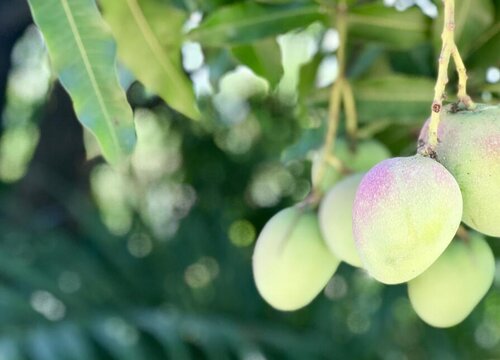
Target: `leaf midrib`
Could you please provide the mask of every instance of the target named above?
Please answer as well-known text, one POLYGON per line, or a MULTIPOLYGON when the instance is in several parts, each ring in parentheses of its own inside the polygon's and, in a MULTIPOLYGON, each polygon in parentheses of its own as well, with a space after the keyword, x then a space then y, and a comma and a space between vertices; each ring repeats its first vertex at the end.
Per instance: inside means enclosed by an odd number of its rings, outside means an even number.
POLYGON ((211 34, 219 32, 224 32, 228 29, 234 28, 236 23, 238 28, 242 28, 254 25, 256 26, 267 22, 276 21, 285 18, 300 15, 304 15, 317 13, 319 8, 315 6, 306 7, 290 10, 286 12, 278 12, 271 14, 263 14, 263 16, 259 18, 249 19, 245 20, 239 19, 237 23, 233 22, 225 24, 220 24, 217 26, 208 26, 203 29, 203 25, 193 31, 193 37, 196 38, 196 34, 199 34, 199 30, 203 30, 204 37, 207 37, 207 34, 211 34))
POLYGON ((462 12, 461 10, 458 15, 458 19, 456 21, 457 27, 456 25, 455 35, 455 39, 460 39, 462 33, 464 29, 467 15, 469 12, 472 1, 470 0, 464 0, 465 4, 462 4, 461 8, 462 12))
POLYGON ((356 23, 361 23, 364 25, 373 25, 378 26, 383 28, 387 28, 401 30, 405 30, 417 32, 422 32, 422 27, 418 24, 413 22, 413 26, 410 26, 411 23, 400 21, 393 19, 382 18, 382 17, 367 16, 356 14, 349 14, 349 22, 356 23))
POLYGON ((499 22, 483 33, 483 35, 478 38, 473 45, 469 50, 470 54, 474 53, 478 50, 485 44, 500 32, 500 22, 499 22))
POLYGON ((103 97, 96 78, 88 57, 88 55, 83 44, 82 39, 77 26, 69 5, 67 0, 60 0, 67 19, 69 24, 76 43, 80 53, 81 57, 95 93, 100 107, 104 116, 106 125, 108 129, 113 142, 118 149, 120 149, 120 145, 112 126, 110 116, 105 105, 103 97))
POLYGON ((173 66, 169 58, 165 54, 160 44, 160 42, 147 22, 141 9, 136 0, 126 0, 128 6, 131 14, 137 25, 142 35, 151 51, 165 73, 168 79, 173 83, 177 82, 176 75, 171 73, 169 67, 173 66))
POLYGON ((428 95, 416 96, 413 94, 409 96, 405 96, 404 94, 398 94, 392 93, 385 95, 380 93, 367 91, 358 90, 358 93, 356 97, 359 100, 369 101, 392 102, 396 102, 400 101, 405 102, 429 102, 429 98, 428 95))

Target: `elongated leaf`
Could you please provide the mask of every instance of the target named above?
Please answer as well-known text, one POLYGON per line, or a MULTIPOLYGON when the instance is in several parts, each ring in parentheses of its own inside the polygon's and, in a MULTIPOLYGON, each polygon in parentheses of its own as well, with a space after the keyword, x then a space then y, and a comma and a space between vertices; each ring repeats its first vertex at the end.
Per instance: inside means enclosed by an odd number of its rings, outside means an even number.
POLYGON ((494 26, 490 27, 487 31, 483 32, 475 41, 473 45, 470 49, 470 54, 467 59, 467 65, 472 66, 475 70, 483 69, 490 66, 500 66, 500 60, 499 56, 500 52, 500 22, 497 22, 494 26))
POLYGON ((281 61, 281 55, 279 46, 275 39, 266 39, 252 44, 236 46, 232 48, 232 52, 239 62, 249 67, 258 75, 263 77, 268 80, 273 88, 280 80, 283 74, 283 69, 281 61))
POLYGON ((491 92, 499 96, 500 96, 500 83, 495 83, 497 84, 488 84, 483 86, 482 89, 482 90, 491 92))
POLYGON ((207 19, 197 28, 192 31, 189 36, 192 40, 201 42, 202 44, 210 46, 223 46, 229 44, 239 44, 246 43, 287 32, 291 30, 303 27, 308 25, 315 21, 325 21, 325 15, 322 11, 320 6, 311 3, 286 5, 266 5, 249 2, 243 2, 221 8, 207 17, 207 19))
POLYGON ((434 82, 430 79, 396 75, 391 75, 387 76, 357 81, 352 84, 359 116, 362 121, 370 122, 370 121, 382 118, 390 119, 395 122, 422 122, 430 113, 430 107, 432 100, 434 86, 434 82))
POLYGON ((392 48, 396 48, 407 49, 426 41, 430 28, 430 20, 418 8, 411 8, 403 12, 399 12, 393 8, 386 7, 382 4, 369 4, 353 8, 348 17, 349 34, 353 37, 364 40, 377 42, 392 48))
POLYGON ((6 359, 17 360, 22 360, 23 358, 20 347, 14 340, 7 337, 5 337, 0 340, 0 356, 1 356, 6 359))
POLYGON ((182 26, 186 19, 185 13, 172 7, 160 0, 101 0, 105 19, 109 24, 116 39, 120 58, 139 80, 151 91, 158 94, 171 107, 189 117, 197 120, 200 116, 196 103, 193 88, 188 78, 184 73, 180 61, 181 57, 180 50, 182 26))
MULTIPOLYGON (((466 58, 471 49, 475 47, 476 42, 489 27, 493 25, 495 16, 493 4, 491 0, 455 0, 455 38, 462 57, 466 58)), ((443 11, 442 2, 438 2, 439 10, 439 18, 435 21, 433 31, 433 41, 437 52, 439 52, 441 47, 441 35, 443 24, 443 11)))
POLYGON ((298 93, 300 101, 308 98, 307 97, 311 91, 313 91, 315 86, 318 70, 320 65, 324 58, 324 54, 320 53, 317 53, 310 62, 305 64, 300 67, 299 76, 298 93))
POLYGON ((359 55, 350 63, 348 68, 347 73, 350 78, 356 78, 362 76, 366 72, 372 68, 373 63, 377 62, 379 58, 383 55, 383 47, 379 45, 375 44, 369 44, 363 48, 359 55))
POLYGON ((114 41, 106 29, 94 0, 29 0, 34 19, 44 36, 52 62, 62 84, 71 96, 78 119, 96 136, 106 159, 112 163, 116 163, 125 155, 132 151, 136 141, 132 111, 118 82, 115 64, 116 51, 114 41))
MULTIPOLYGON (((427 78, 422 78, 398 75, 386 75, 352 82, 352 85, 360 122, 366 123, 381 120, 389 120, 395 123, 418 123, 423 121, 430 113, 430 105, 432 101, 434 82, 427 78)), ((316 99, 316 104, 326 104, 329 98, 329 93, 322 91, 316 99)))
POLYGON ((298 141, 288 147, 282 152, 281 157, 281 161, 286 164, 294 160, 302 159, 306 158, 307 154, 314 149, 319 149, 324 141, 325 131, 326 130, 324 126, 319 127, 311 129, 304 130, 298 141))

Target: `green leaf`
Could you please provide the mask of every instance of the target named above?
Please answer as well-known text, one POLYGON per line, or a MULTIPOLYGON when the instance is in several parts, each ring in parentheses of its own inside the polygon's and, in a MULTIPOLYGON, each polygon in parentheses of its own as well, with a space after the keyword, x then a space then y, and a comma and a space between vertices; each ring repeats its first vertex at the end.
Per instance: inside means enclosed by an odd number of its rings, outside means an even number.
POLYGON ((364 80, 357 81, 352 84, 360 121, 367 122, 371 122, 380 119, 388 119, 394 122, 414 122, 419 123, 429 116, 432 100, 434 88, 434 83, 431 79, 398 75, 390 75, 388 76, 371 78, 364 80))
POLYGON ((281 54, 279 46, 275 39, 265 39, 252 44, 235 46, 231 50, 234 57, 241 63, 249 67, 258 75, 263 77, 268 80, 272 87, 276 86, 280 80, 283 74, 283 69, 281 61, 281 54))
MULTIPOLYGON (((476 41, 482 36, 484 32, 494 24, 495 13, 493 4, 491 0, 455 0, 455 39, 459 50, 463 58, 466 58, 469 53, 475 46, 476 41)), ((441 36, 443 25, 443 10, 442 3, 438 1, 439 11, 439 18, 434 22, 433 35, 433 40, 436 51, 439 53, 441 46, 441 36)))
POLYGON ((483 69, 487 67, 497 65, 499 64, 500 44, 500 22, 497 23, 479 36, 470 49, 470 54, 466 61, 468 66, 470 66, 475 69, 483 69))
POLYGON ((314 89, 317 75, 319 67, 324 58, 324 55, 320 53, 317 53, 310 62, 305 64, 300 67, 299 76, 299 80, 298 89, 299 99, 306 99, 309 94, 314 89))
POLYGON ((400 12, 393 8, 386 7, 382 4, 374 3, 353 8, 348 17, 348 30, 351 37, 367 41, 371 41, 383 44, 388 47, 392 48, 405 49, 411 48, 427 40, 427 35, 430 28, 430 19, 425 16, 420 10, 414 7, 402 12, 400 12))
POLYGON ((304 27, 316 21, 325 21, 325 15, 322 11, 319 5, 310 3, 302 4, 280 5, 266 5, 249 2, 243 2, 221 8, 208 16, 204 22, 188 34, 189 38, 208 46, 223 46, 231 44, 242 44, 269 37, 285 33, 291 30, 304 27))
POLYGON ((383 54, 384 50, 382 46, 375 44, 367 44, 360 52, 350 63, 347 69, 347 75, 351 78, 357 78, 363 75, 373 67, 373 64, 377 62, 383 54))
POLYGON ((321 126, 316 128, 307 129, 303 131, 301 136, 295 143, 288 147, 282 152, 281 157, 281 163, 287 164, 292 161, 306 158, 307 154, 311 151, 320 147, 324 140, 325 126, 321 126))
POLYGON ((72 99, 77 117, 96 137, 107 160, 115 165, 123 156, 132 153, 136 140, 133 122, 133 115, 123 90, 119 85, 116 73, 116 54, 115 43, 108 32, 94 1, 90 0, 29 0, 34 19, 45 39, 51 60, 60 80, 72 99))
POLYGON ((182 27, 186 19, 186 13, 175 8, 160 0, 126 0, 122 1, 110 0, 101 0, 104 16, 110 26, 118 44, 118 48, 120 59, 149 90, 159 95, 169 105, 176 110, 193 119, 199 119, 200 114, 197 108, 192 84, 182 69, 180 50, 182 35, 182 27))
POLYGON ((306 3, 311 1, 307 0, 255 0, 256 2, 266 4, 274 4, 272 5, 281 4, 300 3, 306 3))
POLYGON ((500 83, 495 83, 497 84, 487 84, 482 87, 483 92, 484 91, 488 91, 497 94, 495 95, 500 95, 500 83))
POLYGON ((3 337, 0 341, 0 353, 5 359, 16 360, 21 360, 25 358, 22 355, 21 346, 17 344, 15 340, 8 337, 3 337))
MULTIPOLYGON (((399 75, 388 75, 386 76, 374 77, 352 82, 352 85, 358 113, 359 121, 363 123, 375 122, 381 120, 388 120, 394 123, 421 123, 429 114, 434 90, 434 82, 427 78, 415 77, 399 75)), ((323 105, 327 104, 329 97, 329 90, 318 93, 312 103, 318 105, 323 105)))

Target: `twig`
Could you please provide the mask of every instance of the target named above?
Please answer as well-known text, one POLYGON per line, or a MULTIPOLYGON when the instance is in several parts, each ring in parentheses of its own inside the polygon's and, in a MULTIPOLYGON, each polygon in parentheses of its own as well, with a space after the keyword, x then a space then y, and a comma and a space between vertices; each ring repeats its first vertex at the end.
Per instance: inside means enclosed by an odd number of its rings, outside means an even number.
POLYGON ((356 144, 358 125, 356 106, 353 91, 351 86, 348 80, 345 80, 343 87, 343 100, 344 108, 346 119, 346 130, 350 140, 354 145, 356 144))
POLYGON ((475 106, 472 100, 467 94, 466 88, 467 78, 466 69, 459 52, 454 39, 455 21, 454 11, 455 5, 455 0, 443 0, 444 8, 444 18, 443 29, 441 37, 442 41, 442 48, 439 60, 438 74, 435 89, 434 99, 432 105, 432 109, 428 132, 427 144, 420 151, 423 155, 433 157, 435 156, 435 148, 439 142, 438 135, 438 130, 439 124, 443 110, 443 100, 448 79, 448 70, 450 59, 452 56, 459 76, 458 93, 459 103, 463 104, 467 110, 475 106))
POLYGON ((454 48, 452 52, 453 59, 455 64, 459 79, 457 96, 460 104, 461 103, 468 109, 474 108, 475 104, 467 93, 467 80, 468 78, 465 65, 464 64, 456 44, 455 44, 454 48))
MULTIPOLYGON (((322 157, 317 179, 316 187, 319 187, 325 174, 329 162, 333 158, 335 158, 334 152, 335 140, 338 128, 340 116, 340 112, 344 82, 346 42, 347 32, 347 20, 346 18, 347 8, 345 0, 339 3, 336 9, 337 30, 339 34, 339 47, 337 52, 338 72, 338 76, 332 87, 329 104, 328 121, 328 129, 325 138, 322 157)), ((318 188, 313 189, 313 193, 318 192, 318 188)))
POLYGON ((448 76, 448 68, 451 54, 455 48, 454 39, 454 31, 455 27, 454 16, 454 0, 443 0, 444 6, 444 18, 443 31, 441 36, 442 40, 442 48, 439 60, 438 75, 435 87, 434 99, 432 105, 432 112, 429 126, 427 148, 424 150, 427 155, 432 157, 438 142, 438 129, 443 106, 442 102, 445 92, 446 85, 449 81, 448 76))

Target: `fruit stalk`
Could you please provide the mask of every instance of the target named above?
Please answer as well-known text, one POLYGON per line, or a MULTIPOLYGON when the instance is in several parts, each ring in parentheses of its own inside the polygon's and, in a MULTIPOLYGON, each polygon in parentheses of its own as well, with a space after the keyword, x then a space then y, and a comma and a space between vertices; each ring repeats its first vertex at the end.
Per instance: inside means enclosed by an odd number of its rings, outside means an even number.
POLYGON ((345 80, 343 86, 343 101, 346 119, 346 130, 349 137, 354 147, 356 144, 358 123, 357 120, 357 115, 356 108, 353 91, 349 81, 345 80))
POLYGON ((455 18, 454 14, 455 4, 454 0, 443 0, 444 8, 444 16, 443 29, 441 37, 442 41, 442 49, 439 59, 438 76, 436 81, 434 98, 431 109, 432 109, 429 127, 427 146, 421 151, 423 155, 433 157, 435 153, 435 148, 438 142, 438 129, 443 107, 442 101, 445 96, 445 91, 448 80, 448 69, 451 56, 457 68, 458 78, 458 91, 457 95, 459 102, 468 109, 473 108, 474 104, 466 90, 467 80, 467 76, 466 69, 454 39, 455 22, 455 18))
POLYGON ((435 87, 435 92, 431 110, 432 110, 428 135, 428 147, 424 150, 426 155, 431 157, 438 142, 438 135, 437 133, 440 120, 440 116, 443 108, 442 103, 448 78, 448 68, 451 55, 452 52, 456 47, 454 43, 454 31, 455 27, 454 14, 454 0, 443 0, 444 8, 444 18, 443 29, 441 37, 442 41, 442 47, 439 59, 438 75, 435 87))
POLYGON ((455 44, 452 54, 455 65, 457 70, 458 76, 458 92, 457 96, 460 104, 461 103, 468 109, 474 108, 475 106, 471 98, 467 93, 467 80, 468 78, 465 65, 464 64, 460 54, 458 48, 455 44))

